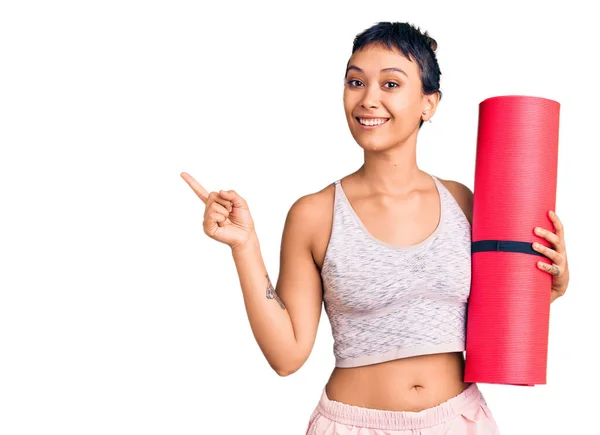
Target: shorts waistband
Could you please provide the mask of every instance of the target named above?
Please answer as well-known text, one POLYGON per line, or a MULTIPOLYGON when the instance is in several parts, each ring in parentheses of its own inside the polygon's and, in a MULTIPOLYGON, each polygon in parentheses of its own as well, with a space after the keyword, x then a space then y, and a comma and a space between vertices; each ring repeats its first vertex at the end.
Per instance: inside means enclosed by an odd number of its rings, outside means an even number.
POLYGON ((408 411, 388 411, 349 405, 329 399, 324 388, 317 409, 320 414, 329 419, 339 423, 373 429, 387 430, 420 429, 445 423, 460 415, 462 410, 474 401, 480 400, 486 402, 476 384, 472 383, 458 395, 439 405, 418 412, 408 411))

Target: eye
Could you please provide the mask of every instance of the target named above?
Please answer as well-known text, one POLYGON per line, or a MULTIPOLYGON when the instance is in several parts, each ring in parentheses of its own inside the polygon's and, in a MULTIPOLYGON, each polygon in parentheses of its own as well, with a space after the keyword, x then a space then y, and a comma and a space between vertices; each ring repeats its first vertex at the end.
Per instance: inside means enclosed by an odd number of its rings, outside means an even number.
POLYGON ((362 85, 362 82, 358 81, 360 80, 353 79, 352 80, 348 80, 346 83, 351 87, 358 87, 362 85))
POLYGON ((385 86, 386 85, 392 85, 394 86, 389 86, 388 89, 391 89, 399 87, 399 84, 398 84, 394 82, 387 82, 383 85, 385 86))

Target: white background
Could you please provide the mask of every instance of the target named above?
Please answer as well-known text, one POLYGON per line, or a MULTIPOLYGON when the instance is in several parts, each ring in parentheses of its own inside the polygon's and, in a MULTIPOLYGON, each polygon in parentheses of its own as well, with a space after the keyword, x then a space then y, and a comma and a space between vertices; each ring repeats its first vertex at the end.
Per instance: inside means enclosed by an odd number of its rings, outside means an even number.
POLYGON ((546 2, 485 3, 370 1, 356 2, 203 3, 195 1, 1 2, 0 20, 0 434, 302 434, 334 365, 330 327, 324 311, 315 346, 307 363, 294 375, 281 379, 270 368, 252 336, 229 249, 202 234, 203 205, 178 174, 187 170, 210 190, 235 189, 250 203, 270 276, 277 279, 280 238, 287 210, 298 197, 318 190, 361 166, 362 152, 349 133, 342 107, 343 75, 355 35, 378 21, 408 21, 426 30, 437 40, 444 95, 433 123, 424 125, 418 140, 418 162, 423 171, 473 187, 478 103, 491 95, 522 94, 553 98, 561 103, 557 211, 564 224, 572 278, 567 295, 552 305, 547 385, 531 387, 480 385, 504 435, 588 433, 596 431, 599 381, 597 353, 599 292, 596 275, 598 177, 598 68, 593 65, 600 39, 592 13, 575 0, 561 10, 546 2))

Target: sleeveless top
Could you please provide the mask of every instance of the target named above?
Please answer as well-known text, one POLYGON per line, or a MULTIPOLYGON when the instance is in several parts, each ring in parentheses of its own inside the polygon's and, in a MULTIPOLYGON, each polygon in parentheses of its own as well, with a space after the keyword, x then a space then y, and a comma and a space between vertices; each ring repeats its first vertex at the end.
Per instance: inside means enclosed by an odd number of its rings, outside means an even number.
POLYGON ((471 282, 471 225, 452 195, 436 177, 430 175, 435 183, 440 199, 440 217, 436 229, 423 241, 414 245, 400 246, 385 243, 370 234, 350 204, 341 186, 341 180, 336 180, 332 230, 321 271, 324 292, 323 297, 325 309, 331 325, 334 341, 334 352, 337 367, 354 367, 378 363, 395 359, 427 354, 465 351, 467 305, 471 282))

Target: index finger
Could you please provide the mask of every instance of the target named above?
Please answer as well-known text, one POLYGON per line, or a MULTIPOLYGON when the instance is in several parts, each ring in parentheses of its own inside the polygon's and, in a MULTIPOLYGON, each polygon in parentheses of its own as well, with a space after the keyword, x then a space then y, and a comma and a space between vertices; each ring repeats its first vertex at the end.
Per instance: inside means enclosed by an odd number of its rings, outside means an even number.
POLYGON ((208 200, 209 192, 189 174, 183 171, 180 175, 188 184, 201 200, 206 204, 207 200, 208 200))
POLYGON ((564 228, 562 223, 554 211, 550 211, 549 214, 555 228, 557 235, 562 238, 564 237, 564 228))

